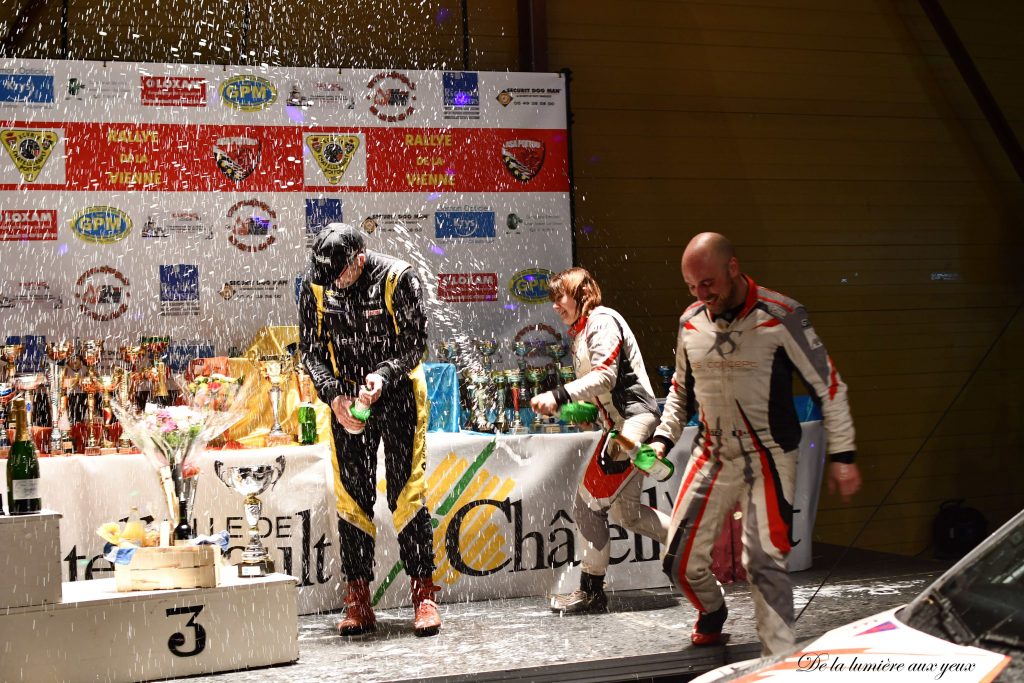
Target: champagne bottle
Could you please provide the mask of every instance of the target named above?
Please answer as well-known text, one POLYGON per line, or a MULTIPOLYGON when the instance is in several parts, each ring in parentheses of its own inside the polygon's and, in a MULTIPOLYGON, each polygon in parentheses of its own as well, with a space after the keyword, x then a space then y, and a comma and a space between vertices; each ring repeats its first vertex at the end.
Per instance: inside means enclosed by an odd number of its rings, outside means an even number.
POLYGON ((630 459, 635 467, 653 477, 658 481, 665 481, 673 476, 674 468, 671 462, 658 458, 653 448, 646 444, 638 444, 632 440, 616 431, 609 432, 606 449, 613 459, 621 459, 623 454, 630 459))
POLYGON ((316 443, 318 439, 315 410, 313 404, 309 403, 303 403, 298 406, 299 444, 308 445, 316 443))
POLYGON ((559 419, 566 424, 572 424, 593 423, 597 421, 598 415, 597 407, 593 404, 588 402, 579 401, 564 404, 560 410, 559 419))
POLYGON ((178 522, 172 533, 176 545, 182 545, 194 537, 194 535, 188 519, 187 508, 187 503, 183 500, 179 500, 179 507, 178 522))
POLYGON ((6 474, 8 485, 8 503, 10 512, 13 516, 41 512, 42 504, 39 491, 40 477, 40 469, 37 454, 31 436, 26 409, 26 400, 22 397, 18 397, 13 400, 13 409, 15 424, 15 438, 8 457, 6 474))
POLYGON ((365 423, 370 417, 372 412, 370 404, 364 401, 361 394, 350 406, 349 411, 350 415, 361 423, 360 427, 355 430, 345 427, 346 431, 352 434, 360 434, 365 428, 365 423))

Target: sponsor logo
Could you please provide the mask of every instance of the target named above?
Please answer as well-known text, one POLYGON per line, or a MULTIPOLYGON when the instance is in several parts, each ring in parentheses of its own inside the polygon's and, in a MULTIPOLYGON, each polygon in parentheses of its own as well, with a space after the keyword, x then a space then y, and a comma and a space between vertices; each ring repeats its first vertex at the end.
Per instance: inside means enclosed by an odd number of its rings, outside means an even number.
POLYGON ((360 140, 358 136, 345 134, 311 134, 306 136, 306 144, 329 184, 339 184, 360 145, 360 140))
POLYGON ((441 301, 454 302, 474 302, 497 301, 498 279, 497 273, 475 272, 477 273, 438 273, 438 297, 441 301))
POLYGON ((148 76, 141 76, 141 103, 146 106, 166 106, 203 107, 207 106, 207 79, 197 77, 148 76))
POLYGON ((316 235, 325 227, 331 223, 343 221, 342 199, 337 198, 305 198, 307 244, 311 244, 316 235))
POLYGON ((76 281, 75 299, 79 301, 79 311, 97 321, 105 322, 117 319, 127 311, 129 296, 129 281, 122 273, 110 266, 98 266, 85 271, 76 281))
POLYGON ((424 226, 429 218, 429 214, 373 214, 365 218, 360 225, 367 234, 372 234, 378 230, 384 233, 402 233, 407 234, 423 232, 424 226))
POLYGON ((271 82, 261 77, 250 75, 241 75, 230 78, 220 86, 220 96, 227 106, 243 111, 250 112, 264 110, 277 100, 277 91, 271 82))
POLYGON ((0 104, 12 104, 21 106, 34 105, 53 104, 55 100, 55 88, 54 77, 49 74, 12 72, 8 71, 0 71, 0 104))
POLYGON ((126 81, 110 80, 88 81, 75 77, 69 77, 64 100, 82 100, 87 97, 95 99, 129 99, 133 93, 133 89, 130 83, 126 81))
POLYGON ((9 296, 4 296, 5 303, 4 307, 45 305, 55 310, 63 309, 63 300, 58 296, 52 293, 49 283, 45 281, 19 281, 12 284, 16 290, 9 296))
POLYGON ((297 81, 292 83, 288 96, 284 103, 288 106, 305 108, 318 107, 344 109, 355 109, 355 96, 352 88, 349 83, 333 81, 318 81, 301 87, 297 81))
POLYGON ((732 334, 741 335, 743 331, 715 331, 715 340, 712 346, 706 354, 708 356, 715 352, 722 358, 732 354, 737 350, 737 342, 732 338, 732 334))
POLYGON ((533 179, 542 168, 545 156, 545 147, 543 142, 524 139, 506 141, 502 146, 501 153, 502 159, 506 167, 515 179, 525 183, 533 179))
POLYGON ((5 129, 0 132, 0 142, 7 151, 25 182, 33 182, 38 177, 59 139, 57 132, 46 130, 39 130, 5 129))
POLYGON ((0 210, 0 241, 49 241, 57 239, 57 223, 56 210, 48 209, 27 209, 23 210, 0 210))
POLYGON ((453 238, 492 238, 496 237, 495 220, 495 215, 493 211, 439 211, 434 213, 435 219, 435 236, 440 239, 453 238))
POLYGON ((549 290, 549 280, 555 274, 551 270, 536 268, 520 270, 511 277, 509 285, 509 293, 518 300, 527 303, 538 303, 548 301, 549 290))
POLYGON ((276 214, 268 204, 258 200, 243 200, 232 206, 227 213, 229 234, 228 241, 241 251, 252 253, 261 251, 272 245, 276 240, 275 234, 276 228, 276 214))
POLYGON ((70 221, 70 226, 75 236, 84 241, 96 243, 112 243, 122 240, 131 232, 133 225, 129 215, 116 207, 106 206, 90 206, 81 211, 70 221))
POLYGON ((478 74, 474 72, 444 72, 442 77, 443 83, 443 115, 445 119, 452 120, 478 119, 480 115, 480 105, 478 81, 478 74))
POLYGON ((159 315, 172 317, 185 316, 198 316, 200 311, 199 272, 198 266, 193 264, 159 265, 160 299, 159 315))
POLYGON ((187 211, 173 211, 163 216, 158 222, 152 215, 148 216, 142 230, 141 237, 146 238, 166 238, 179 235, 192 236, 204 239, 213 239, 213 227, 205 223, 201 215, 195 212, 187 211))
POLYGON ((213 146, 213 155, 218 169, 229 179, 235 182, 241 182, 251 175, 258 165, 261 157, 261 142, 257 139, 246 137, 220 137, 213 146))
POLYGON ((371 107, 369 111, 379 119, 386 122, 396 122, 405 120, 414 112, 416 100, 415 83, 402 73, 396 72, 379 73, 371 79, 367 85, 370 92, 371 107))
POLYGON ((226 301, 263 300, 279 300, 285 297, 290 290, 291 281, 287 279, 269 280, 236 280, 226 281, 218 293, 226 301))
POLYGON ((555 106, 562 91, 561 88, 507 88, 499 92, 495 99, 504 107, 514 106, 519 107, 540 107, 555 106))
POLYGON ((508 213, 505 224, 509 234, 546 234, 562 231, 568 231, 568 227, 561 216, 556 214, 536 213, 508 213))

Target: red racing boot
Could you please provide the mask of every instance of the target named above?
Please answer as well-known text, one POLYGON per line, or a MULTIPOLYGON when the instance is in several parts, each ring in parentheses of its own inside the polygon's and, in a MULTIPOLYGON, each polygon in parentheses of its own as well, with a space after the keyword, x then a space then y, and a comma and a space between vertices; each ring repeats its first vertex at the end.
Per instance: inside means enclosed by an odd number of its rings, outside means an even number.
POLYGON ((433 584, 432 577, 412 577, 411 582, 411 588, 413 604, 415 613, 414 618, 414 632, 416 636, 432 636, 437 634, 441 627, 441 619, 437 604, 433 598, 434 593, 439 591, 440 587, 433 584))
POLYGON ((722 606, 713 612, 707 613, 700 612, 691 636, 691 642, 696 646, 708 646, 719 645, 722 641, 722 629, 728 615, 727 607, 723 601, 722 606))
POLYGON ((355 636, 374 631, 376 627, 376 619, 371 604, 368 580, 364 579, 348 581, 347 593, 345 598, 346 608, 346 617, 336 625, 341 636, 355 636))

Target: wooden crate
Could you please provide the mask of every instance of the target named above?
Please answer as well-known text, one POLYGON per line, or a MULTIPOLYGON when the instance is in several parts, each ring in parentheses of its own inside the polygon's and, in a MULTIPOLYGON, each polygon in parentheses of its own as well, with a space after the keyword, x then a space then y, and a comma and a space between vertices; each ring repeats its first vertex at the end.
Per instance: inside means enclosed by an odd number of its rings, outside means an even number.
POLYGON ((184 588, 209 588, 218 586, 217 550, 212 546, 182 546, 139 548, 128 565, 114 564, 115 589, 119 592, 184 588))

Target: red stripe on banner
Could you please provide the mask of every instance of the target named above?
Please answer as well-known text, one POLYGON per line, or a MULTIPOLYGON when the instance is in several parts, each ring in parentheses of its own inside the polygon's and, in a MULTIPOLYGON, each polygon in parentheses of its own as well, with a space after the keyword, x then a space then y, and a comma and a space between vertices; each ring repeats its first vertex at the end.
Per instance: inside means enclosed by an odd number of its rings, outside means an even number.
POLYGON ((583 483, 586 490, 597 499, 607 498, 616 492, 626 478, 633 473, 633 465, 628 466, 623 473, 612 475, 608 475, 602 471, 598 462, 601 451, 607 438, 606 434, 598 443, 597 447, 590 459, 584 476, 583 483))
POLYGON ((779 502, 776 496, 776 481, 772 475, 772 470, 769 464, 767 451, 755 436, 755 431, 745 416, 741 413, 746 428, 752 436, 751 441, 759 455, 762 478, 762 487, 765 497, 769 527, 769 536, 774 546, 781 552, 785 554, 791 550, 791 545, 789 539, 789 529, 781 514, 779 507, 779 502))
POLYGON ((64 144, 65 184, 0 183, 0 191, 27 190, 204 192, 297 192, 322 191, 369 192, 569 192, 567 132, 555 129, 419 129, 361 127, 329 128, 306 126, 216 125, 3 121, 3 127, 61 130, 64 144), (358 137, 356 148, 345 153, 339 144, 314 152, 307 143, 310 135, 358 137))

